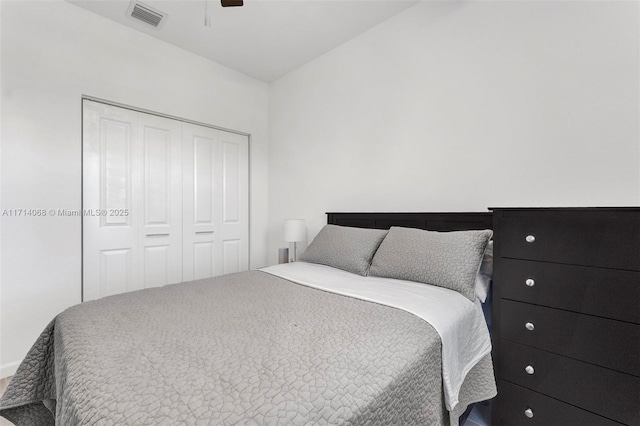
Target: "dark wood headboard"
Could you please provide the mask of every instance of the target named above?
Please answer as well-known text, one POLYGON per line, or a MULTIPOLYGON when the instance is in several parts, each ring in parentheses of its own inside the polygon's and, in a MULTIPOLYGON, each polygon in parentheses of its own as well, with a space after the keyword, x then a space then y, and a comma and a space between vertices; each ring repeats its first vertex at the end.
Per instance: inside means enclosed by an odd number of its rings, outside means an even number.
POLYGON ((412 213, 367 213, 357 212, 353 213, 333 212, 327 212, 327 224, 365 228, 388 229, 392 226, 415 228, 433 231, 454 231, 492 229, 492 212, 459 212, 449 213, 445 212, 435 213, 426 212, 412 213))

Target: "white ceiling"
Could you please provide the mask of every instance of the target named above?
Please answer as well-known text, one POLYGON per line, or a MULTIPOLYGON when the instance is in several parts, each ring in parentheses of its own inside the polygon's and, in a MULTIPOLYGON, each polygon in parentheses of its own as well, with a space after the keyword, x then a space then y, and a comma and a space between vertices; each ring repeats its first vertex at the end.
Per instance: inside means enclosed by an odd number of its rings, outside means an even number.
POLYGON ((168 18, 161 29, 157 29, 128 16, 129 0, 68 0, 74 4, 109 19, 224 65, 267 83, 271 82, 317 57, 329 51, 418 2, 401 0, 244 0, 244 7, 221 8, 219 0, 153 0, 140 0, 145 4, 167 14, 168 18), (206 4, 211 22, 211 27, 204 26, 206 4))

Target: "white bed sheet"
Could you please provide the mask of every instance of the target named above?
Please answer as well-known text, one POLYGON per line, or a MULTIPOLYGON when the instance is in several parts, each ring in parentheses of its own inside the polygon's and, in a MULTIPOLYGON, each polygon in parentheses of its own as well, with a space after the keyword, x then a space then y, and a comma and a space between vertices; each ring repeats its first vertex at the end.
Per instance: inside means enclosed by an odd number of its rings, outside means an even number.
POLYGON ((450 411, 456 407, 460 390, 467 374, 473 366, 491 351, 491 341, 480 303, 471 301, 457 292, 444 288, 416 282, 375 277, 365 277, 323 265, 303 262, 297 262, 261 268, 261 271, 307 286, 401 309, 417 316, 431 324, 441 337, 442 345, 442 370, 446 408, 450 411))

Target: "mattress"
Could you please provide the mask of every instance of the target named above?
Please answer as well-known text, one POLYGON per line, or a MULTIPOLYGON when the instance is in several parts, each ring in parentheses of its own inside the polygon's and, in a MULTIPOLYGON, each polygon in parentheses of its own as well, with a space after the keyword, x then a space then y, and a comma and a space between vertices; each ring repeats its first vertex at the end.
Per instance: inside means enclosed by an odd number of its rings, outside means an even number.
POLYGON ((113 296, 77 305, 58 315, 41 334, 16 373, 0 403, 0 414, 19 425, 183 425, 376 424, 380 425, 457 424, 457 417, 469 403, 495 396, 495 383, 489 354, 467 374, 459 394, 460 402, 452 412, 446 410, 442 381, 442 343, 437 331, 425 320, 401 309, 305 286, 261 271, 251 271, 113 296))

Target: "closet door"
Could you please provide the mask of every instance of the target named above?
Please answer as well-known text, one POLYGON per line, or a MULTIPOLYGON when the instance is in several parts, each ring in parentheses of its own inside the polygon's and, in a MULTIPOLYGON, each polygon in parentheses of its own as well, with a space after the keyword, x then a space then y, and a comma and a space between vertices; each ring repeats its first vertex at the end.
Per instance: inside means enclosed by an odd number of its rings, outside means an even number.
POLYGON ((83 134, 83 300, 90 300, 114 294, 182 281, 182 235, 181 122, 84 100, 83 134))
POLYGON ((144 288, 182 282, 182 170, 181 157, 182 153, 181 122, 148 114, 138 113, 139 123, 138 123, 141 158, 139 205, 138 239, 139 245, 138 277, 144 288))
POLYGON ((138 242, 137 223, 139 219, 139 211, 137 203, 139 174, 138 159, 140 155, 137 141, 138 133, 138 113, 128 110, 115 108, 99 103, 84 101, 83 108, 83 300, 90 300, 118 293, 140 289, 142 286, 138 279, 138 242))
POLYGON ((183 128, 183 233, 183 280, 189 281, 248 269, 248 137, 205 127, 184 123, 183 128))
POLYGON ((221 196, 222 212, 219 225, 220 232, 222 272, 223 274, 243 271, 249 269, 249 219, 248 215, 249 207, 248 136, 241 135, 229 132, 219 131, 219 141, 221 146, 222 166, 221 196))
POLYGON ((248 211, 248 137, 232 133, 90 101, 84 101, 83 118, 83 300, 90 300, 114 294, 219 275, 248 269, 249 238, 248 211))

